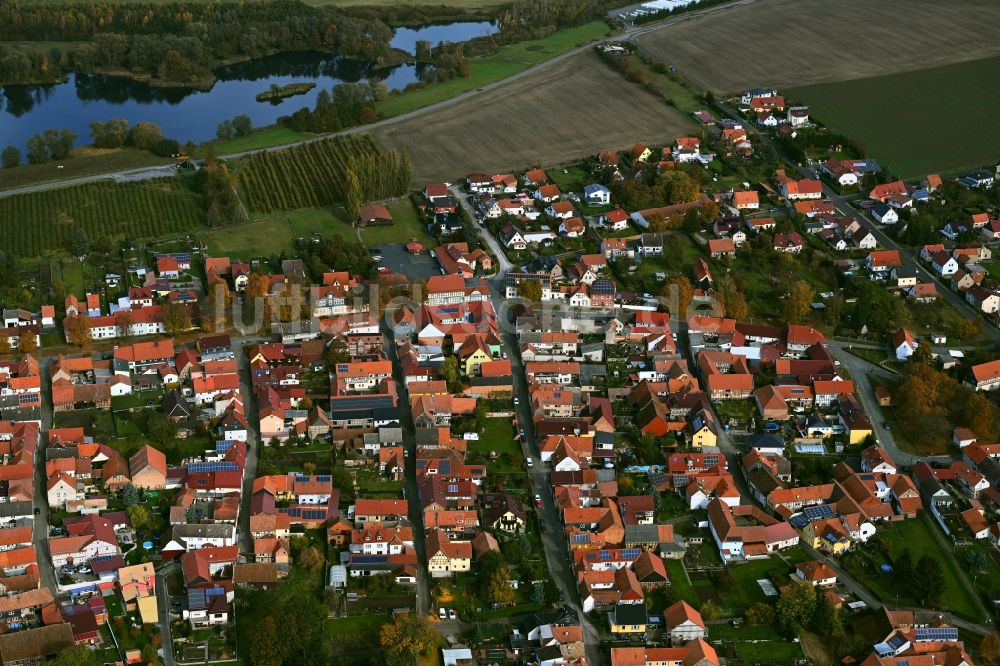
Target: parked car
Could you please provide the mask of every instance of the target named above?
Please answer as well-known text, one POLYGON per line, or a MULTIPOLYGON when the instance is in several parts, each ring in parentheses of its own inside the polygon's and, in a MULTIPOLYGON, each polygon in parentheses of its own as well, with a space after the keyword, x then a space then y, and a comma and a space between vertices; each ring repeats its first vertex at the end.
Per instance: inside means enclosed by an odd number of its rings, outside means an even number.
POLYGON ((454 608, 448 610, 448 618, 451 620, 456 620, 457 618, 457 614, 454 608))
POLYGON ((529 469, 533 467, 533 459, 529 457, 530 458, 526 458, 526 464, 529 469))
POLYGON ((443 607, 440 607, 438 612, 439 618, 443 620, 447 618, 447 609, 443 607))
POLYGON ((534 498, 536 508, 541 508, 542 504, 540 495, 535 493, 534 498))

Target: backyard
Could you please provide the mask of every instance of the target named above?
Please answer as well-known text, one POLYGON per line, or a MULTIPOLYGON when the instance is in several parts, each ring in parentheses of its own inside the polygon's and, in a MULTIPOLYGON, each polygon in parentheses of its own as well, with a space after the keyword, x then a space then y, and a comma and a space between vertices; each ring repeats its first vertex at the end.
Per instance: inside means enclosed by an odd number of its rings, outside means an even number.
POLYGON ((957 562, 952 552, 941 550, 937 539, 931 531, 939 528, 931 524, 930 519, 925 516, 915 519, 909 519, 881 526, 874 541, 885 540, 889 543, 890 558, 873 543, 861 551, 860 557, 844 559, 844 565, 852 576, 864 581, 866 585, 874 594, 887 603, 900 603, 905 600, 905 595, 901 600, 899 594, 902 588, 894 583, 892 574, 881 571, 880 566, 900 556, 907 549, 915 561, 928 552, 940 562, 943 579, 943 592, 938 606, 970 620, 983 617, 984 613, 977 599, 970 598, 962 585, 957 562))
POLYGON ((434 240, 427 231, 426 227, 414 205, 408 198, 386 205, 393 219, 392 225, 367 227, 360 230, 361 238, 366 246, 371 247, 391 243, 406 243, 413 237, 426 246, 436 245, 434 240))
POLYGON ((479 440, 469 440, 468 445, 468 452, 470 457, 488 465, 488 473, 492 476, 500 474, 523 474, 525 470, 524 456, 513 425, 507 417, 486 418, 484 432, 479 435, 479 440), (495 460, 490 461, 490 457, 494 452, 497 456, 495 460))

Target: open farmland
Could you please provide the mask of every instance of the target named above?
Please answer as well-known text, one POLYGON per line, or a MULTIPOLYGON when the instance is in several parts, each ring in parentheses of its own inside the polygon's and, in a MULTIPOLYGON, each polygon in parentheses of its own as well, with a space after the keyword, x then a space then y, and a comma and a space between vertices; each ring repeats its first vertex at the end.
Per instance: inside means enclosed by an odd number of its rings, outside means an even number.
MULTIPOLYGON (((941 3, 928 0, 843 0, 834 4, 824 0, 760 0, 725 11, 693 18, 640 37, 641 44, 666 62, 676 65, 680 73, 699 85, 718 93, 733 93, 756 85, 795 86, 853 79, 921 69, 1000 55, 1000 42, 995 38, 996 26, 1000 24, 1000 4, 991 0, 968 0, 958 3, 941 3)), ((877 107, 887 100, 885 95, 867 101, 877 107)))
POLYGON ((639 141, 655 144, 667 143, 693 129, 693 122, 639 86, 628 82, 588 51, 523 79, 445 109, 377 129, 371 134, 382 148, 406 148, 411 158, 413 183, 454 178, 475 171, 509 170, 531 164, 557 164, 610 148, 624 149, 639 141))
POLYGON ((995 85, 1000 76, 1000 58, 990 58, 911 72, 791 89, 786 92, 795 101, 809 104, 814 118, 858 140, 884 165, 902 178, 920 177, 935 171, 947 172, 993 162, 1000 156, 1000 128, 995 124, 996 110, 1000 104, 1000 89, 995 85), (974 131, 954 131, 959 126, 978 129, 974 131))

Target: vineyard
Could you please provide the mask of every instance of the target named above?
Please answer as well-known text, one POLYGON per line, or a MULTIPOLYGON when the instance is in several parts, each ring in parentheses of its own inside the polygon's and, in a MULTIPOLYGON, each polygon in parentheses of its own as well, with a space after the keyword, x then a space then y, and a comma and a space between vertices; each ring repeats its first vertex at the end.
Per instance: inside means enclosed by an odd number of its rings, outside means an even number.
POLYGON ((126 237, 137 239, 161 237, 188 231, 203 225, 205 215, 199 196, 185 187, 179 178, 127 183, 101 182, 0 198, 0 236, 4 249, 22 257, 33 257, 64 252, 68 245, 74 228, 81 226, 90 239, 109 237, 116 240, 126 237))
POLYGON ((410 165, 406 151, 380 151, 368 136, 349 136, 309 143, 279 151, 266 151, 238 160, 235 171, 239 174, 239 184, 246 204, 252 211, 266 212, 323 206, 335 203, 361 203, 403 195, 409 189, 410 165))

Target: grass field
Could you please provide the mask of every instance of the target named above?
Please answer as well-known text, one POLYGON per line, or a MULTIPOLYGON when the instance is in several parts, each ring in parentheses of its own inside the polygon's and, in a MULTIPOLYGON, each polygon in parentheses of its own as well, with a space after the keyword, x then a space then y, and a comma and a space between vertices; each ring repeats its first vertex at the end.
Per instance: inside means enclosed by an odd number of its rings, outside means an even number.
MULTIPOLYGON (((833 10, 826 0, 769 0, 734 7, 705 16, 698 16, 640 37, 641 44, 668 63, 676 65, 680 74, 717 93, 735 93, 753 86, 772 85, 782 87, 846 80, 928 68, 972 59, 1000 55, 1000 43, 994 38, 995 26, 1000 24, 1000 4, 987 0, 971 0, 960 3, 943 4, 924 0, 843 0, 833 10), (736 45, 744 44, 748 35, 768 48, 754 50, 752 54, 736 45)), ((875 108, 879 108, 889 95, 867 100, 875 108)), ((927 93, 938 93, 932 86, 920 86, 927 93)), ((921 131, 919 144, 931 134, 921 131)))
POLYGON ((295 238, 308 237, 317 231, 326 237, 338 232, 348 240, 356 238, 353 228, 340 217, 332 207, 302 209, 281 214, 264 216, 246 224, 207 232, 202 236, 211 254, 247 259, 281 253, 293 253, 295 238))
POLYGON ((412 202, 407 198, 387 206, 393 218, 393 224, 389 226, 366 227, 360 230, 361 239, 364 244, 370 247, 391 243, 406 243, 413 237, 425 245, 435 242, 428 232, 412 202))
POLYGON ((459 177, 473 171, 498 171, 523 167, 532 164, 559 164, 607 149, 623 149, 641 141, 655 145, 682 136, 694 127, 693 122, 640 87, 629 82, 601 62, 594 53, 585 52, 523 79, 444 109, 373 130, 372 135, 383 148, 407 148, 413 165, 411 179, 416 184, 459 177))
POLYGON ((582 25, 557 31, 545 39, 524 41, 504 47, 497 54, 472 60, 472 75, 468 78, 458 78, 394 96, 378 106, 378 111, 385 116, 395 116, 454 97, 460 94, 511 76, 583 44, 599 39, 611 30, 603 21, 594 21, 582 25))
POLYGON ((92 149, 84 149, 74 152, 74 157, 65 160, 55 161, 35 165, 23 164, 15 168, 0 170, 0 190, 7 190, 47 182, 72 178, 83 177, 123 170, 168 164, 175 160, 157 157, 148 152, 133 150, 112 151, 92 149))
POLYGON ((791 89, 785 92, 793 99, 809 104, 814 117, 831 127, 852 137, 867 147, 870 153, 901 178, 921 177, 931 172, 947 172, 993 162, 1000 156, 1000 129, 994 121, 996 108, 1000 103, 1000 91, 995 84, 1000 76, 1000 56, 910 72, 791 89), (975 131, 954 131, 959 127, 976 128, 975 131), (921 141, 912 141, 919 134, 921 141))
POLYGON ((284 145, 307 139, 316 136, 309 133, 301 132, 285 127, 272 127, 255 132, 251 135, 224 141, 218 141, 210 143, 217 155, 224 155, 262 148, 284 145))

